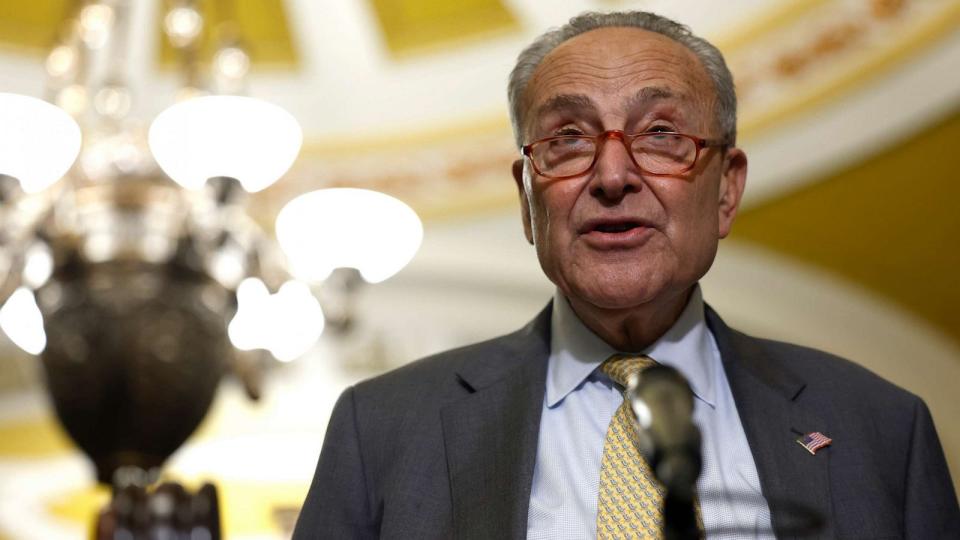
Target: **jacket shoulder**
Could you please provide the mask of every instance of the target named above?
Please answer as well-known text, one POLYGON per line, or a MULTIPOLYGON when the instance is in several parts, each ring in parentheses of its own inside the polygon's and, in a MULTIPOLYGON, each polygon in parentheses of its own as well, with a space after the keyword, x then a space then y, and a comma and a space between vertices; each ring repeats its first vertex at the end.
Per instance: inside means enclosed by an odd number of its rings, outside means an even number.
POLYGON ((354 387, 358 400, 379 401, 378 395, 386 396, 391 402, 444 401, 452 396, 462 395, 464 391, 472 391, 475 385, 483 385, 508 375, 516 369, 519 363, 545 361, 549 352, 549 323, 552 305, 548 305, 529 323, 522 328, 509 334, 434 354, 358 383, 354 387))
POLYGON ((761 339, 762 344, 769 349, 773 355, 792 359, 790 364, 815 378, 829 381, 833 380, 852 381, 859 385, 864 385, 879 390, 900 394, 904 397, 913 396, 911 393, 888 381, 862 365, 843 357, 818 349, 780 341, 761 339))
POLYGON ((753 337, 733 330, 739 340, 749 340, 766 361, 793 374, 804 381, 803 398, 819 400, 837 405, 846 404, 867 411, 880 409, 910 411, 922 401, 918 396, 887 380, 861 365, 848 359, 819 349, 776 340, 753 337))

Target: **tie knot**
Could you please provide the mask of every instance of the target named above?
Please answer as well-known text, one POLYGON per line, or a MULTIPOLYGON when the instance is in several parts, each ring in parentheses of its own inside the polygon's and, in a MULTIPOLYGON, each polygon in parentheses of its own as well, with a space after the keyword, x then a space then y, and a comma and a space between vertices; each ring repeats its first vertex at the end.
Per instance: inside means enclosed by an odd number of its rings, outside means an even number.
POLYGON ((644 355, 632 355, 614 354, 600 365, 600 370, 607 375, 615 382, 625 388, 627 387, 630 376, 635 373, 638 374, 649 367, 655 364, 655 361, 649 357, 644 355))

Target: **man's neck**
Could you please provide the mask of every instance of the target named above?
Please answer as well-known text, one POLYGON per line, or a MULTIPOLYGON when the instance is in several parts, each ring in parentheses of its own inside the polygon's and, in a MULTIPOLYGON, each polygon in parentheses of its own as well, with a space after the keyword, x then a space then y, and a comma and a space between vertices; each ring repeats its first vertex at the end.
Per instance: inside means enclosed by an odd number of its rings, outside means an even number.
POLYGON ((694 287, 659 302, 652 302, 635 307, 620 309, 605 309, 568 297, 570 305, 577 317, 594 333, 617 350, 625 352, 639 352, 647 348, 668 331, 679 318, 690 298, 694 287))

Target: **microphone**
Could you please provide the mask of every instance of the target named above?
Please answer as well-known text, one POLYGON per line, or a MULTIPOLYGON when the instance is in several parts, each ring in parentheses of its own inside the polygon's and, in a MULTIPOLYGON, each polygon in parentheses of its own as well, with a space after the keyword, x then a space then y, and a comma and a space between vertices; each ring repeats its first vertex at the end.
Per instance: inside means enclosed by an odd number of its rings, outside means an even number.
POLYGON ((686 379, 674 368, 658 364, 648 368, 638 375, 632 375, 628 381, 626 396, 636 416, 639 439, 639 449, 666 490, 664 501, 664 532, 667 539, 698 538, 698 533, 694 507, 697 480, 702 469, 701 435, 692 418, 694 404, 692 391, 686 379))

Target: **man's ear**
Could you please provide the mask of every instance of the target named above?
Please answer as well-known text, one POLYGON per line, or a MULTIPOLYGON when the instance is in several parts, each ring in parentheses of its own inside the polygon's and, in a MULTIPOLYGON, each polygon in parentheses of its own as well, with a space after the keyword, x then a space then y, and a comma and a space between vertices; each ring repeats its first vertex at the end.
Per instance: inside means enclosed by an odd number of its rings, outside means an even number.
POLYGON ((531 222, 530 209, 523 177, 524 163, 524 159, 518 159, 513 162, 512 167, 512 172, 518 191, 521 207, 521 214, 525 236, 529 243, 533 245, 533 239, 531 222))
POLYGON ((723 170, 720 178, 718 207, 719 215, 719 238, 725 238, 730 232, 741 202, 745 186, 748 166, 746 154, 739 148, 734 147, 727 150, 723 164, 723 170))

